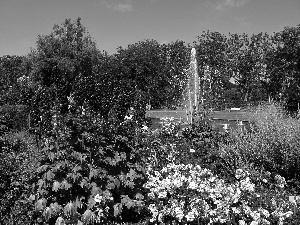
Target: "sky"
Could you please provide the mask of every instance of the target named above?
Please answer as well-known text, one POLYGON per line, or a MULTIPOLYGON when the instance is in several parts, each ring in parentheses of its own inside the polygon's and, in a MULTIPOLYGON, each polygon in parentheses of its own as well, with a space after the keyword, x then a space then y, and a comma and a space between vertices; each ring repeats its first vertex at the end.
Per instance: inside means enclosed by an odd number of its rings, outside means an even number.
POLYGON ((87 28, 90 35, 96 42, 99 49, 106 51, 110 54, 114 54, 119 46, 125 48, 129 45, 145 39, 153 39, 161 43, 167 43, 178 40, 182 40, 189 43, 197 40, 197 36, 201 35, 204 30, 216 31, 226 35, 230 33, 245 33, 250 35, 262 32, 272 33, 282 30, 286 27, 295 27, 300 24, 300 0, 0 0, 0 57, 4 55, 25 55, 35 48, 38 35, 47 35, 51 33, 55 24, 61 25, 68 18, 75 20, 80 16, 82 24, 87 28))

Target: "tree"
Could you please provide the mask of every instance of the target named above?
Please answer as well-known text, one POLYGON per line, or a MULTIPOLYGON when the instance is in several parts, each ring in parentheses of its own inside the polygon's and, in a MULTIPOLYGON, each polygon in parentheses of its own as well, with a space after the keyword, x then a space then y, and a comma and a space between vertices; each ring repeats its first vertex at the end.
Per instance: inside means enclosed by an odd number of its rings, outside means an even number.
POLYGON ((124 83, 122 84, 126 86, 130 83, 131 88, 129 88, 127 92, 131 93, 128 97, 132 99, 135 103, 133 104, 142 104, 141 107, 144 107, 149 101, 153 105, 159 106, 164 102, 165 98, 164 92, 165 88, 169 85, 167 77, 163 72, 163 68, 165 63, 164 55, 162 53, 160 46, 158 42, 154 40, 145 40, 134 44, 129 45, 127 49, 119 48, 117 53, 116 58, 118 62, 119 74, 119 81, 124 83))
POLYGON ((197 58, 199 69, 199 74, 201 78, 202 96, 206 99, 208 103, 219 98, 216 96, 222 95, 224 91, 224 87, 225 83, 229 80, 232 74, 228 66, 229 56, 228 57, 227 37, 217 32, 213 32, 207 31, 202 34, 194 44, 197 54, 197 58))
POLYGON ((186 87, 187 83, 187 74, 186 72, 189 67, 190 59, 190 47, 186 45, 183 41, 178 40, 167 44, 162 44, 161 47, 165 60, 165 65, 163 69, 163 73, 167 76, 168 82, 168 86, 166 92, 167 97, 166 104, 170 106, 174 105, 177 106, 181 104, 183 100, 183 92, 186 87))
POLYGON ((26 71, 23 64, 25 57, 21 56, 11 56, 7 55, 0 58, 0 105, 7 104, 16 104, 20 103, 19 100, 19 89, 18 82, 17 82, 19 78, 26 74, 26 71))
POLYGON ((67 18, 62 25, 54 25, 53 30, 49 35, 42 35, 38 36, 37 44, 37 48, 31 52, 28 56, 32 64, 32 70, 30 76, 33 81, 39 84, 32 102, 31 107, 36 119, 44 113, 48 114, 48 120, 51 120, 49 112, 54 106, 54 104, 58 106, 60 111, 64 114, 68 109, 68 98, 72 94, 79 105, 83 104, 85 100, 89 99, 90 94, 94 91, 94 79, 97 66, 102 55, 100 51, 97 49, 96 44, 90 36, 86 29, 81 23, 81 19, 79 18, 73 22, 67 18))
MULTIPOLYGON (((242 94, 242 100, 246 102, 253 98, 255 93, 257 101, 257 90, 261 90, 267 79, 266 74, 266 57, 270 47, 269 34, 258 33, 260 34, 254 34, 250 37, 244 33, 243 35, 231 34, 231 37, 229 38, 230 54, 231 59, 230 62, 233 73, 233 76, 236 82, 238 83, 240 91, 242 94)), ((262 101, 265 95, 261 95, 261 99, 262 101)))
POLYGON ((278 99, 285 100, 288 109, 294 111, 298 109, 299 97, 300 90, 299 85, 299 68, 296 67, 299 61, 299 57, 298 53, 300 46, 300 24, 296 27, 285 27, 283 31, 274 33, 271 39, 272 41, 272 48, 268 55, 267 65, 268 83, 269 90, 270 94, 274 99, 278 99))

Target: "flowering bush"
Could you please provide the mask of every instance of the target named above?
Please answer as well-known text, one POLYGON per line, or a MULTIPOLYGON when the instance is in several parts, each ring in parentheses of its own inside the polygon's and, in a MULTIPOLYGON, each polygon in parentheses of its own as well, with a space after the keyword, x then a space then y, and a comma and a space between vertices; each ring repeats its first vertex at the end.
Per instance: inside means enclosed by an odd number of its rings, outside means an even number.
MULTIPOLYGON (((213 174, 210 170, 202 168, 198 165, 169 164, 160 171, 149 168, 147 172, 149 180, 144 186, 149 190, 148 197, 149 206, 148 207, 152 214, 150 222, 155 223, 161 222, 176 221, 184 224, 190 222, 199 222, 207 224, 215 224, 217 223, 224 224, 229 222, 237 224, 275 224, 274 222, 281 224, 293 214, 293 208, 292 203, 281 197, 284 192, 281 192, 277 189, 277 195, 273 195, 271 207, 264 203, 264 199, 257 192, 254 184, 249 177, 249 173, 240 169, 235 172, 236 182, 232 183, 228 183, 213 174)), ((284 179, 278 175, 275 178, 278 188, 283 188, 284 179)))

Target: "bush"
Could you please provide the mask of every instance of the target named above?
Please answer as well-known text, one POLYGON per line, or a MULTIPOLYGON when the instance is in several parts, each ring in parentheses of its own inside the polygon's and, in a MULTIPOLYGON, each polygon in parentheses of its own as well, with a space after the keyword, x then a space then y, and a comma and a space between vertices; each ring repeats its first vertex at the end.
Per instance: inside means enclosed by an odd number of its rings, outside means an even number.
POLYGON ((220 148, 220 156, 228 162, 227 164, 231 166, 232 170, 246 166, 254 168, 259 171, 262 169, 269 172, 279 174, 293 183, 300 180, 300 165, 299 167, 300 154, 299 150, 300 144, 300 123, 298 119, 292 118, 287 116, 280 106, 273 104, 258 107, 252 115, 250 119, 254 122, 254 126, 251 132, 245 132, 237 131, 230 135, 233 141, 222 145, 220 148))
POLYGON ((32 197, 35 201, 35 212, 34 221, 40 225, 44 222, 53 223, 57 221, 80 221, 86 224, 110 224, 114 222, 139 222, 147 213, 143 200, 144 190, 143 185, 146 180, 143 166, 143 161, 139 156, 139 150, 134 141, 135 132, 137 125, 130 126, 127 122, 118 125, 102 119, 87 109, 78 108, 76 112, 61 115, 56 111, 52 122, 54 130, 41 138, 43 156, 40 160, 41 164, 37 171, 37 180, 32 197))
MULTIPOLYGON (((9 130, 19 131, 28 129, 28 110, 26 106, 24 105, 4 105, 0 107, 0 126, 3 126, 2 130, 6 130, 3 128, 5 127, 9 130)), ((1 129, 0 127, 0 131, 1 133, 1 129)))
POLYGON ((37 169, 39 165, 38 160, 40 157, 40 153, 36 147, 34 137, 25 132, 20 132, 16 133, 8 133, 1 137, 0 166, 0 193, 1 191, 0 200, 1 203, 0 208, 0 224, 27 224, 31 223, 31 217, 34 209, 33 205, 28 198, 32 192, 32 184, 37 181, 34 180, 37 169))

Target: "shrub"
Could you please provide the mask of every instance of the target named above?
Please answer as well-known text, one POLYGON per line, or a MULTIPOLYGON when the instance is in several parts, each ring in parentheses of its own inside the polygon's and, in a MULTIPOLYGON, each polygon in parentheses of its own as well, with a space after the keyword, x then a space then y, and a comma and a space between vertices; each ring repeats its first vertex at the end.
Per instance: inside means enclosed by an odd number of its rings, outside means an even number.
MULTIPOLYGON (((24 105, 4 105, 0 107, 0 126, 4 126, 9 129, 10 130, 20 131, 23 129, 28 129, 28 119, 27 114, 28 116, 28 110, 26 106, 24 105)), ((4 131, 4 127, 2 128, 4 131)), ((1 129, 0 127, 0 131, 1 133, 1 129)))
POLYGON ((251 120, 254 121, 255 126, 253 132, 245 132, 237 131, 231 135, 233 141, 222 145, 220 148, 220 156, 228 162, 227 164, 232 166, 232 171, 246 165, 254 167, 258 170, 264 169, 264 170, 279 174, 285 177, 287 180, 300 181, 300 165, 299 167, 300 154, 299 150, 300 144, 300 124, 299 120, 286 116, 279 106, 274 105, 271 105, 258 108, 252 116, 251 120))
POLYGON ((0 193, 1 191, 0 200, 1 203, 0 208, 0 224, 27 224, 31 223, 31 217, 34 209, 33 205, 28 198, 32 192, 32 184, 37 181, 34 179, 38 165, 38 160, 40 157, 40 153, 36 147, 34 137, 25 132, 20 132, 16 133, 8 133, 1 137, 0 166, 0 193))
POLYGON ((149 179, 145 186, 149 191, 147 198, 148 202, 148 207, 152 214, 150 222, 154 224, 175 222, 181 224, 249 224, 280 224, 284 221, 294 222, 299 221, 299 218, 290 218, 295 211, 293 203, 287 200, 284 188, 285 179, 278 175, 275 178, 275 183, 270 182, 265 179, 260 180, 265 184, 265 188, 257 188, 249 177, 249 172, 238 169, 235 173, 236 182, 227 183, 214 174, 209 170, 202 168, 198 165, 169 164, 161 170, 154 170, 150 167, 147 171, 149 179))
POLYGON ((139 222, 147 212, 144 206, 143 198, 144 190, 142 186, 146 179, 144 174, 143 161, 139 156, 138 149, 135 144, 133 137, 137 128, 136 125, 131 126, 127 123, 121 123, 117 127, 116 123, 111 124, 107 121, 94 115, 91 111, 78 108, 76 112, 61 116, 57 111, 53 118, 53 131, 42 138, 42 148, 43 156, 40 160, 41 165, 38 169, 38 181, 35 186, 33 195, 36 212, 34 219, 36 223, 63 221, 80 221, 86 224, 110 224, 114 222, 139 222))

